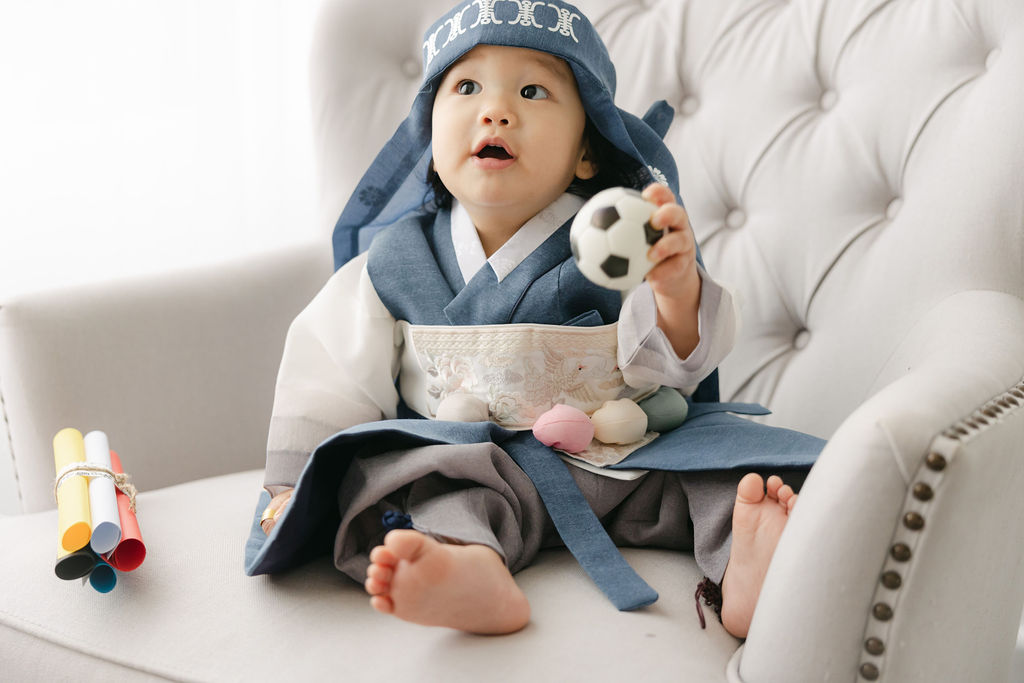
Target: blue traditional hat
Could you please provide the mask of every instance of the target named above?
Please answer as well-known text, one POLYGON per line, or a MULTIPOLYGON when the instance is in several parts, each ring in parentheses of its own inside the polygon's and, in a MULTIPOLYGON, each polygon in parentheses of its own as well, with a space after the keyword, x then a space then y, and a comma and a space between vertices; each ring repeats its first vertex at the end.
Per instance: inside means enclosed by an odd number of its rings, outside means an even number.
POLYGON ((613 146, 638 163, 637 187, 656 181, 663 182, 678 196, 678 179, 674 159, 662 139, 672 121, 673 110, 665 101, 656 102, 642 119, 615 106, 616 73, 606 48, 592 24, 576 7, 561 0, 474 0, 459 3, 426 32, 423 44, 424 77, 409 114, 363 176, 335 226, 333 236, 335 269, 368 247, 375 232, 414 212, 423 212, 430 194, 428 171, 431 158, 431 112, 438 85, 445 71, 465 53, 480 44, 522 47, 549 53, 567 61, 575 77, 584 109, 593 125, 613 146))

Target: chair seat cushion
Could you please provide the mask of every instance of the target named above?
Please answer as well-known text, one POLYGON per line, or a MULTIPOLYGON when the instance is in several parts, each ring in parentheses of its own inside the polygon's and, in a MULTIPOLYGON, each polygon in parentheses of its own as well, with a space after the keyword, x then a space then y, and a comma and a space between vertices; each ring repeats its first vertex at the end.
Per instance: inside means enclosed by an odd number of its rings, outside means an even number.
POLYGON ((44 680, 49 672, 77 671, 81 679, 143 680, 158 677, 194 680, 304 680, 330 675, 334 680, 365 680, 383 675, 413 680, 524 680, 527 676, 547 680, 726 680, 726 666, 739 644, 706 608, 707 630, 701 631, 692 596, 701 576, 691 556, 663 550, 625 550, 626 558, 662 596, 656 604, 636 612, 620 613, 608 603, 565 550, 545 551, 534 565, 516 575, 533 607, 531 624, 510 636, 484 637, 411 625, 373 611, 362 588, 334 569, 327 556, 283 575, 246 577, 242 570, 243 546, 263 473, 252 471, 206 479, 140 494, 138 516, 149 554, 139 570, 120 574, 113 592, 101 594, 79 581, 61 581, 53 574, 57 528, 56 511, 0 518, 0 544, 7 549, 0 573, 0 659, 9 680, 44 680))

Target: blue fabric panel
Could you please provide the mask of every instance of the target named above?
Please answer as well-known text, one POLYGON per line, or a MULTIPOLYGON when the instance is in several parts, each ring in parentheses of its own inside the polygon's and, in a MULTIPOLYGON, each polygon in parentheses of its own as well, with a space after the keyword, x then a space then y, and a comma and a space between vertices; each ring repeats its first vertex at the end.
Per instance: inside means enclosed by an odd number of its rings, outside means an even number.
POLYGON ((246 550, 246 574, 251 575, 278 572, 300 565, 331 550, 340 521, 338 506, 338 491, 344 474, 353 458, 370 456, 393 450, 440 443, 459 444, 486 442, 502 443, 516 434, 489 422, 462 423, 415 419, 382 421, 363 424, 341 432, 328 439, 314 450, 298 480, 292 499, 270 534, 264 538, 258 523, 258 516, 266 506, 260 508, 246 550))
POLYGON ((449 213, 442 211, 435 217, 419 216, 407 219, 381 232, 371 246, 367 268, 371 281, 381 300, 395 318, 419 325, 475 325, 511 323, 560 324, 593 310, 597 311, 605 324, 617 321, 621 303, 621 293, 596 286, 584 278, 572 260, 568 236, 568 222, 552 235, 500 283, 489 267, 484 267, 464 286, 451 241, 449 213))
POLYGON ((679 471, 704 471, 728 469, 748 469, 752 471, 768 469, 810 468, 825 445, 825 440, 801 432, 759 424, 729 413, 768 414, 761 406, 747 407, 752 404, 691 403, 691 410, 682 426, 662 435, 609 469, 637 469, 679 471))
POLYGON ((646 583, 625 560, 590 507, 568 469, 569 465, 531 436, 527 438, 513 439, 506 443, 507 452, 524 471, 534 484, 563 542, 594 582, 619 610, 626 611, 637 609, 655 602, 658 598, 658 593, 646 583))

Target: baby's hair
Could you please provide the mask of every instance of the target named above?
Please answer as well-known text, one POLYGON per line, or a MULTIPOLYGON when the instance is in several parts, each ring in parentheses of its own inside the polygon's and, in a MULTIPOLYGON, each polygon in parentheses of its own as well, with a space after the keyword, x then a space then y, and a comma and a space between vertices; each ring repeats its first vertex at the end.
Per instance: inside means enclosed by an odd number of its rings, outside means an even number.
MULTIPOLYGON (((641 190, 649 180, 641 164, 610 143, 597 129, 587 116, 584 133, 584 137, 589 159, 594 163, 598 170, 594 177, 585 180, 577 177, 570 184, 566 192, 588 199, 602 190, 612 187, 623 186, 641 190)), ((425 200, 425 209, 432 212, 438 210, 451 208, 453 196, 438 175, 431 160, 427 173, 427 180, 430 190, 425 200)))
POLYGON ((622 186, 640 190, 647 184, 648 178, 643 165, 610 143, 598 130, 589 117, 586 118, 584 137, 588 157, 598 170, 595 176, 589 179, 575 178, 566 191, 571 194, 587 199, 607 188, 622 186))

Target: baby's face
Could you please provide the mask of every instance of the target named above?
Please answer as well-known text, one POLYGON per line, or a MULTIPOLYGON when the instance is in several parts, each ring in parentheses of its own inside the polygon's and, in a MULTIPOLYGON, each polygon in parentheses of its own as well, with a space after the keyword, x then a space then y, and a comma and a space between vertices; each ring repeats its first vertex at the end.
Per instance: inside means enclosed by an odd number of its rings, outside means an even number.
POLYGON ((468 52, 446 72, 439 86, 432 114, 433 154, 435 169, 448 189, 480 227, 478 217, 491 219, 499 215, 518 221, 520 225, 560 196, 576 176, 589 179, 596 171, 585 157, 584 138, 585 114, 573 74, 565 61, 531 49, 482 45, 468 52))

